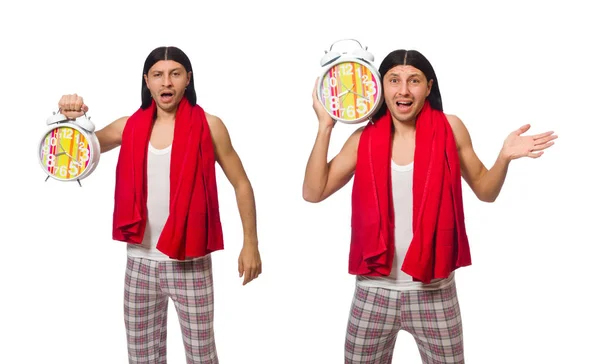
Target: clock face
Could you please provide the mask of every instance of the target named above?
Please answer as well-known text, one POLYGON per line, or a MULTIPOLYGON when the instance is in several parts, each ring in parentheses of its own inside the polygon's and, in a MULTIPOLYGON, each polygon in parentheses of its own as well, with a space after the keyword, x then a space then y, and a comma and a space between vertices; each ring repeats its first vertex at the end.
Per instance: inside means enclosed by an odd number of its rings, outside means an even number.
POLYGON ((378 102, 381 97, 378 78, 368 67, 360 63, 352 61, 348 61, 337 64, 331 67, 323 77, 319 88, 321 100, 325 108, 335 119, 351 123, 365 120, 374 110, 378 106, 378 102))
POLYGON ((90 163, 92 148, 87 137, 78 130, 69 126, 60 126, 50 130, 43 138, 40 145, 39 155, 42 166, 48 174, 57 179, 66 181, 76 179, 84 173, 90 163))

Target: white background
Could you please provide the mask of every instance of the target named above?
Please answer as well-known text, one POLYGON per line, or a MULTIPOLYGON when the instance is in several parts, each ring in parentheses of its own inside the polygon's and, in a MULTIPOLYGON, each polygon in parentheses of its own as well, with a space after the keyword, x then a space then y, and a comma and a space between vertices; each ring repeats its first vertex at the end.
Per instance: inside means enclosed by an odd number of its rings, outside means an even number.
MULTIPOLYGON (((463 318, 466 362, 472 363, 599 363, 598 236, 598 101, 599 68, 597 14, 586 1, 508 1, 471 5, 454 2, 404 1, 306 1, 269 3, 265 1, 146 1, 134 5, 126 1, 83 2, 59 0, 2 4, 0 11, 0 100, 3 116, 0 258, 0 363, 127 363, 122 307, 123 283, 126 256, 124 243, 111 240, 114 174, 118 150, 103 155, 96 171, 79 185, 45 180, 35 156, 36 145, 61 94, 76 92, 83 96, 98 128, 139 108, 142 65, 149 52, 157 46, 176 45, 192 59, 199 104, 224 120, 253 185, 257 202, 259 238, 265 273, 245 288, 236 274, 242 233, 233 190, 217 166, 226 249, 213 255, 215 286, 215 327, 218 352, 221 363, 341 363, 347 319, 355 281, 347 272, 351 183, 323 203, 315 205, 302 201, 301 188, 305 165, 318 128, 310 97, 323 52, 338 38, 358 38, 375 56, 376 67, 392 49, 418 49, 431 61, 439 79, 445 111, 460 116, 472 135, 475 150, 486 166, 491 167, 508 132, 530 122, 533 134, 553 129, 559 136, 556 144, 539 160, 518 160, 512 163, 501 195, 494 204, 482 203, 463 185, 466 220, 474 265, 457 271, 457 284, 463 318)), ((185 362, 176 314, 170 306, 168 357, 171 363, 185 362)), ((411 336, 399 334, 393 363, 419 363, 418 351, 411 336)), ((337 124, 330 149, 332 157, 356 126, 337 124)))

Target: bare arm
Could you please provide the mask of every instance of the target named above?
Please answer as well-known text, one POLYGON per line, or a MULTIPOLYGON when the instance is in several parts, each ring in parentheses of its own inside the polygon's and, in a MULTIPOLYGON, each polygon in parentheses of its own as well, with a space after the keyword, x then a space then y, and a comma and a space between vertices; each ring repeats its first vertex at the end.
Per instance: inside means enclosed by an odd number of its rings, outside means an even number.
POLYGON ((554 145, 552 141, 558 137, 549 132, 531 136, 522 136, 531 126, 526 125, 509 134, 492 168, 488 170, 480 160, 474 151, 469 132, 461 120, 453 115, 446 115, 452 128, 456 140, 461 167, 462 176, 478 198, 486 202, 494 202, 499 195, 506 177, 510 161, 523 157, 537 158, 543 154, 542 150, 554 145))
POLYGON ((328 163, 327 158, 328 151, 331 135, 335 122, 330 116, 319 101, 317 97, 317 82, 315 82, 313 93, 313 108, 317 116, 319 123, 318 133, 311 153, 307 163, 303 185, 303 198, 309 202, 319 202, 324 200, 345 185, 352 177, 354 173, 356 165, 358 142, 360 138, 363 128, 357 129, 347 140, 339 154, 328 163))
POLYGON ((498 158, 491 170, 487 169, 476 154, 473 148, 471 137, 467 129, 461 120, 457 117, 453 115, 447 115, 447 119, 453 131, 456 141, 461 168, 461 172, 462 176, 473 191, 478 199, 488 202, 493 202, 498 195, 504 182, 507 173, 509 161, 505 158, 498 158))
POLYGON ((101 149, 101 153, 103 153, 113 149, 116 147, 121 145, 122 137, 123 130, 128 119, 128 117, 121 117, 105 127, 95 132, 100 144, 101 149))
MULTIPOLYGON (((102 153, 121 145, 122 133, 128 117, 123 117, 116 120, 102 129, 95 132, 96 135, 99 141, 102 153)), ((63 95, 59 101, 58 105, 63 115, 70 119, 74 119, 83 115, 90 109, 88 107, 84 102, 82 97, 75 94, 71 94, 69 95, 63 95)))
POLYGON ((328 164, 327 159, 327 153, 329 145, 332 127, 319 128, 316 141, 307 163, 303 187, 303 198, 309 202, 319 202, 324 200, 348 183, 354 174, 357 158, 357 151, 359 139, 364 127, 357 129, 348 139, 342 148, 339 154, 334 157, 328 164))
POLYGON ((238 208, 242 222, 244 238, 243 246, 238 263, 238 268, 240 276, 244 275, 244 285, 258 277, 262 270, 262 265, 258 249, 258 242, 256 224, 256 212, 254 195, 252 187, 239 157, 232 145, 229 134, 223 122, 217 117, 206 113, 207 120, 209 125, 215 151, 215 157, 235 191, 238 208))

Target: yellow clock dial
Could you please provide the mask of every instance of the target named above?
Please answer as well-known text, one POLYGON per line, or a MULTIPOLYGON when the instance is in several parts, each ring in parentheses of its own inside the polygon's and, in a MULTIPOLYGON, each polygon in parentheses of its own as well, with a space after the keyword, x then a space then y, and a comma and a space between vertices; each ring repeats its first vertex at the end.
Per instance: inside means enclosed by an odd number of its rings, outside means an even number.
POLYGON ((366 65, 355 61, 347 61, 336 64, 329 68, 322 78, 320 86, 320 98, 325 108, 331 116, 339 120, 350 122, 363 119, 372 113, 377 106, 381 96, 378 79, 378 75, 374 74, 366 65))
POLYGON ((85 135, 75 128, 68 126, 60 126, 50 130, 43 138, 40 147, 39 155, 42 166, 48 174, 57 179, 66 181, 79 178, 86 170, 90 162, 92 150, 91 145, 85 135))

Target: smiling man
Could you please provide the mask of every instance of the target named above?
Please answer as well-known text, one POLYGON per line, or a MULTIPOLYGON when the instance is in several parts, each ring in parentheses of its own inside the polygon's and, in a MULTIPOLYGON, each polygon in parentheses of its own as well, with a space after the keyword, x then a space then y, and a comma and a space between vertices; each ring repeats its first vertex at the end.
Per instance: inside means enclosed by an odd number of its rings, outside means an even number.
POLYGON ((523 157, 537 158, 558 138, 552 131, 531 136, 522 135, 531 127, 526 125, 508 135, 493 167, 488 170, 474 152, 468 130, 457 116, 444 114, 437 78, 429 61, 418 51, 397 50, 389 54, 380 65, 385 103, 367 126, 357 129, 331 161, 327 163, 327 153, 334 122, 318 100, 315 87, 313 94, 313 106, 319 122, 317 137, 307 164, 303 188, 304 199, 310 202, 321 202, 354 178, 352 197, 352 231, 348 272, 357 276, 356 287, 346 333, 345 363, 391 363, 398 330, 405 330, 415 338, 423 364, 464 363, 462 325, 454 278, 454 270, 471 264, 462 204, 461 175, 481 201, 493 202, 500 193, 510 161, 523 157))
MULTIPOLYGON (((130 363, 166 363, 167 310, 169 297, 173 302, 179 318, 188 363, 218 363, 213 327, 213 285, 210 253, 223 249, 223 237, 220 219, 214 163, 218 162, 235 191, 244 232, 244 241, 238 261, 238 269, 244 285, 258 277, 262 270, 257 238, 254 194, 242 164, 231 143, 227 129, 219 118, 207 113, 197 104, 191 62, 184 52, 175 47, 161 47, 152 51, 146 59, 143 70, 141 107, 131 116, 120 118, 96 133, 103 153, 121 145, 116 173, 113 239, 128 242, 124 306, 130 363)), ((76 118, 89 110, 81 96, 64 95, 59 102, 60 111, 69 118, 76 118)))

